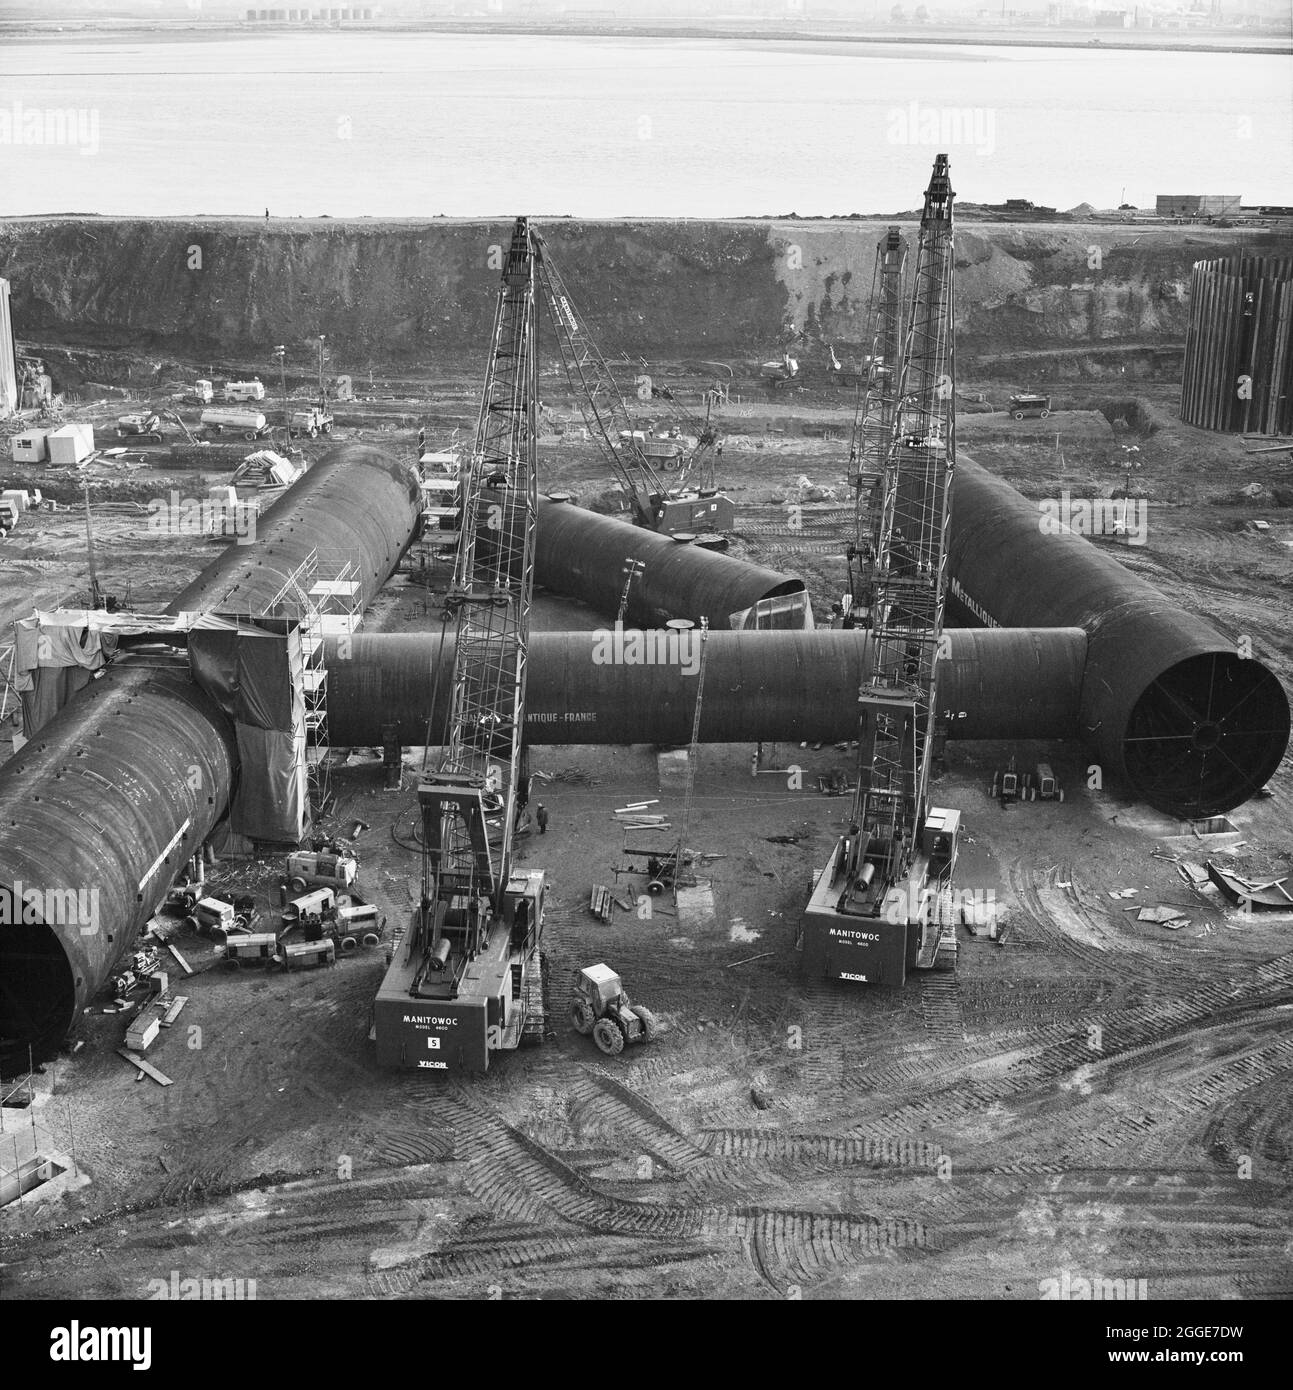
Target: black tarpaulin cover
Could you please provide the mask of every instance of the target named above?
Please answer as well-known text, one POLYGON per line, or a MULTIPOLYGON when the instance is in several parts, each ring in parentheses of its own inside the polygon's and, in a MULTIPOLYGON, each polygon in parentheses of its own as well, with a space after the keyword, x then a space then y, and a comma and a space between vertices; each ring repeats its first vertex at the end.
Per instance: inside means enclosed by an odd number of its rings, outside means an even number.
POLYGON ((30 618, 14 622, 13 682, 22 705, 24 737, 30 738, 70 701, 112 657, 117 645, 116 634, 99 628, 105 620, 98 612, 45 614, 38 611, 30 618))
POLYGON ((189 632, 189 659, 194 678, 234 723, 239 756, 240 774, 230 809, 230 828, 249 839, 297 843, 304 836, 306 809, 304 696, 301 642, 298 629, 279 634, 221 619, 205 617, 189 632))

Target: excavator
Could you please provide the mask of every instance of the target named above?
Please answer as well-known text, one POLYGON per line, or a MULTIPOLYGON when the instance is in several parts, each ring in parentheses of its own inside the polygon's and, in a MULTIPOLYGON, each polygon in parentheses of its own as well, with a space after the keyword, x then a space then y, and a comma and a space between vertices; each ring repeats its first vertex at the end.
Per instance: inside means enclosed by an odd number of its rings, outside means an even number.
POLYGON ((544 928, 545 872, 517 869, 512 857, 521 784, 528 642, 533 587, 537 498, 537 439, 536 242, 527 218, 517 218, 505 262, 495 317, 489 365, 470 463, 462 485, 462 519, 453 582, 445 598, 443 633, 456 632, 448 728, 427 730, 426 744, 444 749, 438 770, 424 768, 418 788, 421 849, 421 891, 409 926, 396 943, 372 1009, 378 1063, 398 1069, 484 1072, 493 1055, 542 1038, 545 1028, 539 945, 544 928))
POLYGON ((163 408, 119 416, 116 423, 116 432, 119 439, 140 438, 159 443, 163 442, 164 436, 162 424, 165 419, 178 425, 190 443, 197 442, 182 418, 173 410, 163 408))
POLYGON ((697 441, 674 483, 665 483, 657 463, 667 466, 678 454, 674 445, 665 441, 663 455, 651 456, 653 442, 632 420, 625 399, 559 272, 547 243, 535 232, 538 271, 565 371, 589 433, 602 449, 625 496, 626 505, 635 524, 668 535, 691 534, 701 541, 725 543, 723 537, 735 524, 735 505, 712 484, 692 488, 685 480, 690 468, 718 438, 707 422, 697 433, 697 441))
POLYGON ((941 642, 946 583, 946 544, 951 482, 955 466, 953 260, 953 193, 946 154, 936 157, 923 205, 912 293, 888 436, 880 433, 884 464, 878 481, 874 554, 858 556, 864 570, 855 583, 867 593, 868 661, 859 695, 858 782, 850 820, 819 875, 801 921, 799 943, 806 972, 815 978, 901 986, 909 973, 954 963, 956 942, 951 910, 961 813, 928 804, 934 737, 936 669, 941 642))

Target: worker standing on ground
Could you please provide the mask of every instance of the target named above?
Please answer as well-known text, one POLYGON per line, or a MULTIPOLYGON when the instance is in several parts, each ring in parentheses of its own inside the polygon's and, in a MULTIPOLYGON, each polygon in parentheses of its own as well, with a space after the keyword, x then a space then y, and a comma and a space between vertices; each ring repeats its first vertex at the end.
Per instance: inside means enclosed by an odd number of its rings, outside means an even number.
POLYGON ((536 808, 536 819, 540 833, 545 835, 549 819, 548 812, 543 803, 539 803, 536 808))

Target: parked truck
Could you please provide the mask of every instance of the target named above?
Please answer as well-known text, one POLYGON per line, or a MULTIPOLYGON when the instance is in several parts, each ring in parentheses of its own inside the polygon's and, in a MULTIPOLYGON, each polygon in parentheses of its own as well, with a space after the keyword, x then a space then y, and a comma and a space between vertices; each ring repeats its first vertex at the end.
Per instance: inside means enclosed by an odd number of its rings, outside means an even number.
POLYGON ((1007 410, 1016 421, 1026 418, 1047 418, 1051 412, 1051 400, 1050 396, 1033 393, 1020 393, 1011 397, 1008 403, 1007 410))
POLYGON ((260 380, 256 378, 249 381, 231 381, 226 383, 223 389, 223 398, 224 402, 254 401, 258 402, 265 399, 265 389, 260 380))
POLYGON ((355 881, 357 874, 357 862, 353 856, 333 851, 301 851, 288 856, 286 862, 286 873, 290 888, 296 892, 302 892, 309 886, 326 886, 341 891, 348 889, 355 881))
POLYGON ((321 407, 312 407, 306 410, 294 411, 290 418, 290 429, 293 437, 303 434, 315 439, 320 433, 327 435, 331 433, 333 425, 333 416, 321 407))

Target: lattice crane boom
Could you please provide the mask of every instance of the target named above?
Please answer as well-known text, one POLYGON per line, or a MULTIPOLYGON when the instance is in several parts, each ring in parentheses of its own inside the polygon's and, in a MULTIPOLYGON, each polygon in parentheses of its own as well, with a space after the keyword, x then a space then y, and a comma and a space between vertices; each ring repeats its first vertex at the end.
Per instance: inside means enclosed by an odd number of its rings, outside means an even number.
POLYGON ((892 827, 908 858, 926 803, 932 736, 935 674, 944 608, 949 486, 955 457, 954 415, 952 199, 946 156, 939 155, 926 193, 915 266, 912 302, 901 359, 888 457, 884 470, 872 602, 872 696, 877 703, 874 718, 864 718, 872 755, 860 770, 856 820, 865 827, 877 819, 892 827), (892 693, 904 708, 886 712, 879 705, 892 693))
MULTIPOLYGON (((689 455, 680 449, 678 480, 666 484, 656 463, 674 455, 675 441, 671 438, 649 440, 635 425, 623 394, 542 238, 535 232, 538 273, 566 375, 591 437, 601 448, 626 496, 633 522, 647 529, 668 534, 728 532, 735 523, 735 505, 713 486, 691 487, 684 479, 717 442, 717 432, 707 419, 702 425, 664 387, 659 393, 676 413, 695 428, 697 444, 689 455)), ((637 378, 645 391, 648 373, 637 378)))
POLYGON ((877 245, 871 294, 871 346, 866 378, 855 416, 849 455, 849 483, 855 490, 854 538, 849 553, 852 606, 856 625, 869 625, 874 577, 879 554, 884 479, 894 427, 904 339, 904 309, 902 297, 908 248, 897 227, 891 227, 877 245))
POLYGON ((591 436, 599 442, 621 486, 625 489, 636 523, 654 527, 656 501, 668 492, 665 484, 634 439, 634 427, 623 394, 540 235, 534 233, 539 278, 567 377, 591 436))
MULTIPOLYGON (((537 509, 536 435, 537 390, 536 308, 533 242, 527 219, 517 220, 505 262, 473 450, 463 479, 461 535, 453 581, 445 600, 446 617, 455 623, 452 699, 442 762, 419 786, 423 839, 423 951, 433 951, 440 938, 436 922, 457 895, 497 913, 511 873, 515 807, 524 727, 526 652, 533 590, 535 516, 537 509), (502 826, 498 837, 491 838, 490 820, 502 826)), ((482 930, 489 914, 477 908, 482 930)))

